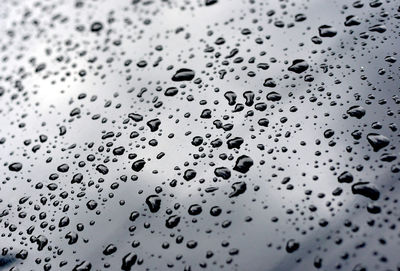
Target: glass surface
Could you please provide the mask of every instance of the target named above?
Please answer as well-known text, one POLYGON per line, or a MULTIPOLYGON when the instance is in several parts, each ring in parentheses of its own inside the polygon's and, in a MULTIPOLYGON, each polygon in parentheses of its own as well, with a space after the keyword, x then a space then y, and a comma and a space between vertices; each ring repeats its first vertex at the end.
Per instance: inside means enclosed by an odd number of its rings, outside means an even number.
POLYGON ((332 1, 312 0, 270 1, 214 0, 172 1, 162 0, 19 1, 3 0, 0 4, 0 245, 0 270, 277 270, 400 270, 399 149, 399 88, 400 4, 393 0, 332 1))

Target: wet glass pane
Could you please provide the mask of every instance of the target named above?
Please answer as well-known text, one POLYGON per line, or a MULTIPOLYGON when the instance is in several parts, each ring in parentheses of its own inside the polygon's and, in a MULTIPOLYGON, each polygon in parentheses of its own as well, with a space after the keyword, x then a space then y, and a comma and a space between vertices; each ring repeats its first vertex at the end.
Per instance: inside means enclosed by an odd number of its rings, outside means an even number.
POLYGON ((400 226, 399 93, 400 4, 393 0, 330 1, 314 0, 185 0, 17 0, 2 0, 0 6, 0 270, 253 270, 257 271, 306 270, 399 270, 400 226))

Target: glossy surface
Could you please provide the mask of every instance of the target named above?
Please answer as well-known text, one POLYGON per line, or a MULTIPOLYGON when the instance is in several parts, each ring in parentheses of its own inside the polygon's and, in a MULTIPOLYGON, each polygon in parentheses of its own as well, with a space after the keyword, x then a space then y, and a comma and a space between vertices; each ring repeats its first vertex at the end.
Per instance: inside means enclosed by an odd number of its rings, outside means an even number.
POLYGON ((238 1, 234 0, 180 1, 3 1, 0 5, 0 162, 0 249, 0 270, 325 270, 396 270, 400 269, 399 201, 399 67, 398 63, 400 6, 396 1, 238 1))

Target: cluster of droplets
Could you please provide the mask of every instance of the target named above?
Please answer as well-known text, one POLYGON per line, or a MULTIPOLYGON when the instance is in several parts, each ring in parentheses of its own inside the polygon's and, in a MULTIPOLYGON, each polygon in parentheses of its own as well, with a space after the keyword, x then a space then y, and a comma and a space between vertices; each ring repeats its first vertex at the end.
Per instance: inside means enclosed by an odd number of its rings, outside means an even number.
POLYGON ((397 94, 400 77, 396 55, 400 9, 393 1, 334 1, 336 20, 321 17, 309 11, 315 3, 301 4, 295 1, 277 1, 273 8, 262 1, 175 1, 134 1, 115 6, 81 2, 53 4, 39 2, 19 4, 6 1, 5 7, 14 11, 8 18, 0 53, 0 117, 4 120, 0 132, 0 146, 3 164, 0 208, 0 267, 12 270, 118 270, 213 269, 244 270, 251 261, 250 270, 302 270, 306 268, 348 270, 393 270, 400 268, 393 250, 399 248, 397 193, 400 170, 398 120, 400 99, 397 94), (169 12, 188 15, 175 27, 161 25, 159 30, 153 29, 169 12), (226 9, 232 12, 225 21, 216 17, 197 26, 198 20, 226 9), (280 263, 258 262, 260 257, 283 258, 280 263), (359 260, 357 255, 368 249, 367 260, 359 260), (344 245, 340 256, 335 249, 344 245), (29 50, 36 45, 42 51, 29 50), (385 48, 385 55, 380 54, 380 47, 385 48), (93 15, 99 9, 103 16, 93 15))

